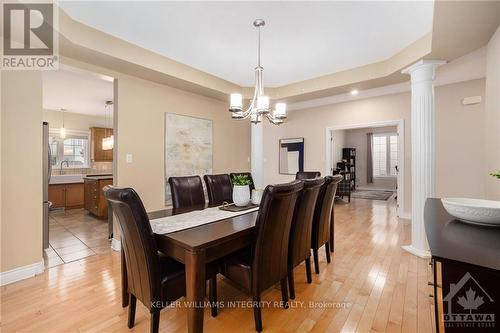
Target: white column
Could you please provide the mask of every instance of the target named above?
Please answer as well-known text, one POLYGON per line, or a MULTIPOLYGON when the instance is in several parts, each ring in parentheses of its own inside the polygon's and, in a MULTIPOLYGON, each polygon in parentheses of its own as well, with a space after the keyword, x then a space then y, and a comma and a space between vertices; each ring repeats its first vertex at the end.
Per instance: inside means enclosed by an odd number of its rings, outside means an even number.
POLYGON ((424 219, 424 206, 427 198, 435 196, 435 114, 434 87, 433 82, 436 67, 445 63, 444 61, 422 60, 401 71, 402 73, 411 75, 411 145, 412 149, 411 158, 412 162, 411 166, 412 182, 412 215, 411 244, 402 247, 407 251, 420 257, 431 257, 425 232, 424 219))
POLYGON ((253 124, 252 122, 251 127, 251 170, 252 176, 256 189, 264 189, 264 171, 263 148, 263 123, 253 124))

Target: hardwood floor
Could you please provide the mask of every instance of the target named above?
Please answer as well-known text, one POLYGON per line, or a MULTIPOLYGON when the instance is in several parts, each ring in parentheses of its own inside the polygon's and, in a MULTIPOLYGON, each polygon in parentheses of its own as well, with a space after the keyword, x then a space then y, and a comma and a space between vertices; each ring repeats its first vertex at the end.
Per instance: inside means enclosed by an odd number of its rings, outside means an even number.
MULTIPOLYGON (((428 261, 411 255, 401 249, 401 245, 410 243, 410 223, 396 218, 393 200, 377 201, 353 199, 350 204, 336 203, 335 251, 331 263, 327 266, 324 251, 320 251, 320 275, 313 274, 313 284, 307 284, 304 265, 295 268, 296 298, 286 310, 270 303, 270 307, 262 309, 264 332, 434 332, 433 303, 427 283, 431 279, 428 261)), ((127 309, 121 308, 120 287, 120 255, 116 252, 106 252, 77 261, 51 268, 38 277, 1 287, 1 332, 149 332, 149 312, 141 305, 137 305, 136 325, 131 331, 127 327, 127 309)), ((235 301, 251 301, 248 297, 221 279, 218 283, 218 299, 224 306, 215 319, 211 317, 208 308, 205 314, 205 332, 254 332, 253 312, 247 303, 239 304, 247 307, 234 308, 235 301)), ((181 305, 161 311, 160 332, 186 332, 186 312, 181 305)), ((263 294, 263 301, 279 302, 281 298, 278 285, 263 294)))

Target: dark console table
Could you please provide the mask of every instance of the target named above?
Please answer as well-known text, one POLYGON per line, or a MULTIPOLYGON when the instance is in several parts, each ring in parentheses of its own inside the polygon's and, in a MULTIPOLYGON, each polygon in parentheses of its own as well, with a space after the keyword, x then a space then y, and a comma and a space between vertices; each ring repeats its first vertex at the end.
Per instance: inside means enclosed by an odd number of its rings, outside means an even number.
POLYGON ((425 211, 425 229, 432 257, 431 263, 434 279, 432 285, 435 304, 435 315, 437 332, 453 333, 458 332, 500 332, 500 228, 478 226, 465 223, 456 219, 447 213, 439 199, 430 198, 426 200, 425 211))

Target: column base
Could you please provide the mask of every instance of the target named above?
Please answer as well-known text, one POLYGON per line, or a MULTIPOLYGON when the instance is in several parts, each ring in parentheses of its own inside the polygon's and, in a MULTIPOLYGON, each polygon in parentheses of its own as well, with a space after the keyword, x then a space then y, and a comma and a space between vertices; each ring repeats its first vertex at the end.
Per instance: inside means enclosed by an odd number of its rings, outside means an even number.
POLYGON ((431 258, 431 254, 430 251, 426 250, 423 250, 413 247, 413 245, 406 245, 401 247, 408 252, 418 257, 426 259, 431 258))

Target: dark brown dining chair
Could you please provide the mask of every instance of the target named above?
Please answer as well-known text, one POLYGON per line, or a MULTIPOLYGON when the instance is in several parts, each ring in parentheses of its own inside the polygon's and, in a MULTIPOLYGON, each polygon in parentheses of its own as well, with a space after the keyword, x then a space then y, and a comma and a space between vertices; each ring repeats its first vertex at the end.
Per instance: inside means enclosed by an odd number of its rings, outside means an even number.
POLYGON ((329 245, 333 246, 330 242, 330 236, 332 211, 334 203, 336 189, 338 184, 343 178, 340 174, 334 176, 326 176, 325 181, 320 190, 317 201, 313 220, 311 246, 313 253, 315 270, 316 274, 319 274, 319 264, 318 249, 324 245, 325 245, 327 263, 331 262, 329 245))
POLYGON ((222 274, 253 296, 255 327, 258 332, 262 331, 261 307, 261 293, 280 281, 283 304, 286 309, 288 305, 287 274, 287 261, 289 234, 296 202, 298 196, 303 187, 302 181, 296 180, 290 183, 275 185, 268 185, 264 190, 255 226, 255 240, 251 246, 226 258, 222 268, 222 274))
POLYGON ((321 173, 318 171, 300 171, 296 173, 296 178, 297 180, 312 179, 317 178, 321 176, 321 173))
POLYGON ((205 203, 205 197, 202 182, 200 176, 187 176, 185 177, 169 177, 168 181, 170 188, 172 198, 172 202, 174 209, 181 208, 187 208, 195 206, 203 206, 205 203))
POLYGON ((295 210, 291 226, 290 233, 288 256, 288 282, 291 299, 295 299, 295 293, 293 269, 305 260, 307 282, 312 283, 310 255, 311 257, 311 244, 312 224, 317 200, 321 187, 325 181, 323 178, 318 178, 314 179, 303 179, 304 187, 299 196, 296 203, 295 210))
POLYGON ((210 205, 220 205, 224 202, 231 203, 233 202, 232 195, 232 185, 230 176, 227 174, 219 174, 217 175, 205 175, 204 179, 206 186, 210 205))
POLYGON ((230 177, 231 181, 233 180, 234 176, 244 175, 248 176, 251 182, 251 184, 249 186, 250 192, 250 194, 252 190, 255 189, 255 185, 253 180, 252 175, 250 172, 239 172, 237 173, 230 173, 230 177))
MULTIPOLYGON (((121 233, 121 242, 126 264, 126 279, 124 279, 124 286, 129 296, 128 328, 133 328, 135 320, 136 304, 137 298, 147 307, 151 314, 151 321, 150 332, 155 333, 159 331, 160 310, 186 294, 184 265, 166 256, 157 250, 155 239, 146 211, 138 194, 131 188, 117 188, 107 185, 103 190, 106 198, 118 220, 121 233)), ((210 286, 216 283, 216 270, 211 270, 206 273, 211 279, 210 286)), ((216 290, 210 290, 210 304, 216 304, 216 290)), ((216 311, 212 311, 212 315, 216 315, 216 311)))

